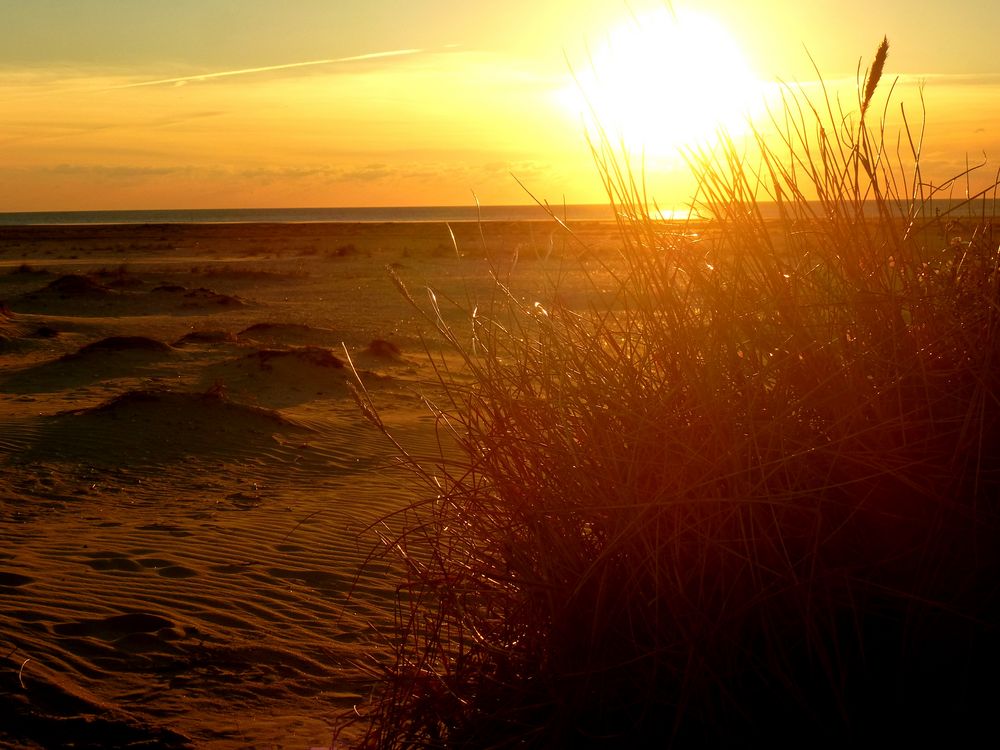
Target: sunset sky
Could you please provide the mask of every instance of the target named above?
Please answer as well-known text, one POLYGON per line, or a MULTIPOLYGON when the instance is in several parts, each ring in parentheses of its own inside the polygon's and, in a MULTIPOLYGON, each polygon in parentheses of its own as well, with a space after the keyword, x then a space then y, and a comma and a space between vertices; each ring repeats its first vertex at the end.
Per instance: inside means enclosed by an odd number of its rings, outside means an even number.
POLYGON ((814 78, 806 47, 828 79, 854 78, 859 59, 867 63, 884 33, 891 39, 887 76, 901 76, 898 96, 912 106, 918 81, 924 81, 929 115, 924 166, 939 178, 988 156, 990 177, 1000 164, 1000 15, 993 0, 957 0, 947 5, 927 0, 786 0, 674 2, 674 11, 696 21, 694 32, 653 45, 641 29, 668 15, 662 3, 616 0, 507 0, 501 4, 448 0, 171 0, 0 0, 0 211, 226 207, 468 205, 474 192, 484 204, 530 203, 512 173, 541 199, 579 203, 604 201, 587 150, 578 86, 605 86, 587 95, 625 118, 622 127, 647 143, 661 203, 683 201, 691 187, 673 154, 678 142, 712 129, 701 117, 720 101, 732 109, 745 106, 740 97, 762 98, 776 78, 807 83, 814 78), (647 46, 654 48, 655 65, 644 61, 647 46))

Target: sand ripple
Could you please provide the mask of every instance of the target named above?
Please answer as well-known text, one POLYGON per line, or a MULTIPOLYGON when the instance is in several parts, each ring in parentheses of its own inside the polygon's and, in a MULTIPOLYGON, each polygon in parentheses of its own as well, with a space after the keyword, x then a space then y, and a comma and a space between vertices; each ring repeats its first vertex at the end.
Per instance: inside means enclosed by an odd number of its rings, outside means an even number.
POLYGON ((433 458, 439 451, 438 426, 420 397, 433 395, 433 370, 414 353, 422 336, 381 269, 390 258, 340 257, 333 275, 320 252, 307 270, 301 257, 237 268, 222 255, 244 256, 227 230, 197 251, 213 258, 212 291, 190 284, 192 259, 118 268, 122 256, 113 248, 111 272, 67 258, 87 243, 130 248, 137 231, 166 248, 159 228, 140 228, 110 240, 70 240, 58 273, 7 273, 0 281, 11 309, 0 311, 0 633, 0 747, 303 748, 331 745, 333 719, 369 695, 384 643, 390 639, 398 573, 391 562, 370 557, 376 536, 367 529, 414 498, 386 440, 359 412, 347 384, 356 378, 344 355, 343 340, 386 424, 414 456, 433 458))

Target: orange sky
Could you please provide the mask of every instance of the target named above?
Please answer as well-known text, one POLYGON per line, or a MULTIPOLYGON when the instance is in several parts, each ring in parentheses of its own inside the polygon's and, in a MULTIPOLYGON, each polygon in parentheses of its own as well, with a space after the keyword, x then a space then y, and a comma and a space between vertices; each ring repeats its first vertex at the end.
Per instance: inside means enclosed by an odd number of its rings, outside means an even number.
POLYGON ((917 81, 924 81, 929 114, 925 168, 942 178, 987 154, 995 171, 1000 153, 1000 60, 991 52, 1000 33, 1000 16, 989 2, 958 1, 943 15, 940 4, 913 0, 814 2, 711 0, 673 6, 679 14, 693 9, 713 30, 650 44, 637 30, 665 11, 663 3, 589 0, 510 0, 504 3, 373 0, 364 4, 308 0, 176 0, 168 4, 106 0, 0 0, 0 211, 223 207, 468 205, 474 192, 486 205, 530 202, 512 173, 539 197, 555 202, 604 202, 586 146, 571 69, 586 87, 599 78, 606 90, 597 96, 647 148, 660 204, 683 203, 691 187, 670 142, 711 128, 702 119, 715 101, 733 102, 749 91, 759 100, 756 81, 812 79, 806 46, 828 78, 853 81, 859 59, 869 60, 884 33, 892 43, 887 73, 900 78, 899 97, 914 106, 917 81), (650 45, 653 63, 642 63, 643 44, 650 45), (720 59, 730 60, 721 72, 711 66, 720 59), (633 75, 627 66, 646 66, 633 75))

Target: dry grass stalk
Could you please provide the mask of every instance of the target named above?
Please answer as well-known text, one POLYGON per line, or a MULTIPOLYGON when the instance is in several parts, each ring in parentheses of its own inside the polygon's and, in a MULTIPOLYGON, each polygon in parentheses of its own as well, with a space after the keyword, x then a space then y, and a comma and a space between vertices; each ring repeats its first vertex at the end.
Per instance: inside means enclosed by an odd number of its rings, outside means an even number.
MULTIPOLYGON (((918 149, 888 160, 883 133, 849 121, 831 104, 788 90, 784 110, 772 119, 782 142, 774 149, 759 137, 759 172, 730 141, 688 156, 700 183, 695 209, 714 221, 677 228, 651 219, 641 183, 606 141, 594 144, 594 156, 619 217, 621 257, 598 259, 618 280, 614 298, 585 310, 523 305, 500 284, 493 306, 470 315, 475 349, 446 325, 436 301, 426 314, 464 360, 473 384, 441 371, 463 460, 415 470, 429 493, 386 547, 404 558, 411 577, 400 586, 395 662, 369 715, 371 747, 753 746, 787 742, 838 747, 975 729, 989 723, 1000 655, 995 647, 1000 559, 1000 261, 988 216, 959 248, 942 244, 926 201, 936 193, 915 191, 918 149), (765 219, 758 200, 774 200, 780 218, 765 219)), ((866 107, 886 61, 883 42, 860 101, 866 107)))
POLYGON ((875 58, 867 77, 860 109, 863 118, 873 97, 878 84, 882 76, 888 53, 889 45, 887 37, 884 37, 877 50, 875 58))

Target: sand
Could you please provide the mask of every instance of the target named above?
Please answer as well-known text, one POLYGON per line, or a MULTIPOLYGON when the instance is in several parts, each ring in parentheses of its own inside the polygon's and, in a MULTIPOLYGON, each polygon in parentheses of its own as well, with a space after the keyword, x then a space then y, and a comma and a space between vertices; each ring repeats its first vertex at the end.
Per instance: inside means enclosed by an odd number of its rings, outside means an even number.
MULTIPOLYGON (((370 558, 376 538, 368 527, 415 499, 419 492, 395 466, 393 448, 359 411, 348 388, 348 353, 393 434, 414 454, 436 456, 439 436, 424 401, 437 393, 428 353, 450 357, 384 271, 390 264, 420 300, 432 286, 456 327, 464 322, 445 300, 481 305, 492 297, 491 267, 511 268, 515 288, 538 294, 557 276, 562 304, 587 305, 580 269, 581 246, 552 224, 455 224, 458 252, 441 224, 164 225, 0 228, 0 615, 0 747, 332 747, 337 719, 368 699, 390 640, 397 576, 392 559, 370 558)), ((580 225, 583 243, 598 251, 614 244, 609 226, 580 225)), ((335 745, 347 748, 353 736, 348 728, 335 745)))

